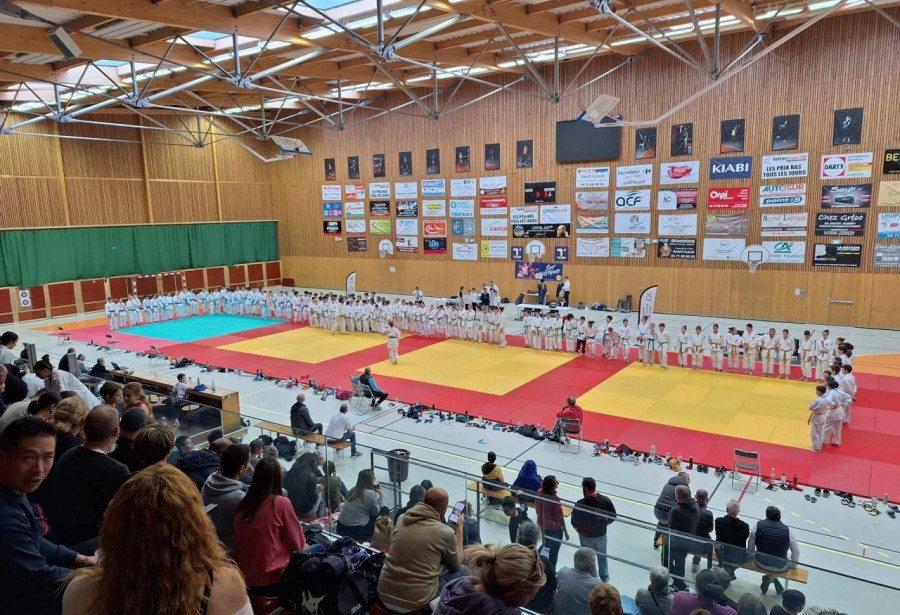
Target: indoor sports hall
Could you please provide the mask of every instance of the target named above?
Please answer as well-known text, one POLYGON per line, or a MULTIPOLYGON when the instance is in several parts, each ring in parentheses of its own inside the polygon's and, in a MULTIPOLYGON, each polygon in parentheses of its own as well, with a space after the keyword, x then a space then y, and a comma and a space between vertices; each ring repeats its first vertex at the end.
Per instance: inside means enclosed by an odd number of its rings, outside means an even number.
POLYGON ((780 1, 706 0, 0 0, 0 443, 0 615, 109 613, 240 615, 555 613, 562 615, 852 615, 889 610, 900 595, 900 317, 895 306, 900 266, 900 54, 900 10, 893 0, 780 1))

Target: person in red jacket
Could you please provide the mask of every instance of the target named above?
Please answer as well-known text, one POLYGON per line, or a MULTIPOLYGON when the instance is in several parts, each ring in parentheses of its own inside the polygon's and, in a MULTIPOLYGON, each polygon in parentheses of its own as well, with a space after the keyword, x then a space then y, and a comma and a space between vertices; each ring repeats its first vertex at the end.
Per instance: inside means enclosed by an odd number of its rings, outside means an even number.
POLYGON ((568 397, 566 405, 556 415, 557 420, 554 426, 553 431, 554 439, 559 440, 565 439, 565 443, 568 443, 568 434, 578 434, 580 428, 573 425, 567 425, 563 434, 563 426, 560 419, 577 419, 580 425, 583 421, 583 409, 578 406, 574 397, 568 397))

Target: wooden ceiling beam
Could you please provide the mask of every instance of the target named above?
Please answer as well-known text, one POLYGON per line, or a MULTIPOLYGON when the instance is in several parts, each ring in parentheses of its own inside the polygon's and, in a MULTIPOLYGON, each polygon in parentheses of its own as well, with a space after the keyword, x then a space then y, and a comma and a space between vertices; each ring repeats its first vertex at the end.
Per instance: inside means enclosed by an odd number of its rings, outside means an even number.
POLYGON ((546 1, 528 5, 526 9, 526 14, 533 15, 544 12, 567 8, 568 7, 583 4, 585 0, 548 0, 546 1))

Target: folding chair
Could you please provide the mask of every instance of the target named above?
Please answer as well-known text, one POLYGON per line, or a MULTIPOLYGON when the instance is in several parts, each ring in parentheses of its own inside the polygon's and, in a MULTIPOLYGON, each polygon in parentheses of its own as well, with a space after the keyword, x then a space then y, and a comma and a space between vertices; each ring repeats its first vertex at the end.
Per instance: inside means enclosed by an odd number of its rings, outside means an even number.
POLYGON ((632 312, 632 295, 630 294, 623 299, 620 299, 617 304, 617 310, 619 311, 632 312))
POLYGON ((363 389, 363 385, 356 380, 354 380, 354 377, 351 373, 349 376, 352 390, 353 398, 350 405, 355 405, 356 409, 360 409, 360 403, 365 400, 365 393, 363 389))
POLYGON ((150 352, 148 353, 150 357, 150 365, 153 366, 159 362, 161 358, 161 354, 158 349, 155 345, 150 345, 150 352))
POLYGON ((68 332, 62 326, 58 326, 57 331, 55 335, 57 342, 57 344, 62 344, 70 341, 70 336, 68 332))
POLYGON ((758 492, 761 478, 761 466, 758 452, 745 451, 740 449, 735 449, 733 459, 732 484, 732 488, 735 489, 735 482, 739 480, 739 475, 743 475, 756 476, 754 493, 758 492))
POLYGON ((118 348, 119 341, 114 339, 112 335, 110 334, 106 334, 105 336, 107 344, 107 345, 111 350, 114 349, 118 348))
POLYGON ((559 418, 561 432, 561 436, 559 442, 559 451, 572 452, 568 449, 573 445, 565 443, 565 439, 572 439, 577 435, 577 445, 574 453, 579 454, 583 444, 581 432, 581 422, 579 419, 567 418, 559 418))

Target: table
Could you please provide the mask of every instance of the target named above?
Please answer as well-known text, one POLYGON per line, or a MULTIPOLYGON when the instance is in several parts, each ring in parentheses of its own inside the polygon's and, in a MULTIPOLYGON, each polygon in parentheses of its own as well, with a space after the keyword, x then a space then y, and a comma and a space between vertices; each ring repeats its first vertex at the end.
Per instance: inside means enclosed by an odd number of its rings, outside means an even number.
POLYGON ((547 305, 543 304, 531 304, 521 303, 515 305, 517 312, 516 320, 521 320, 523 316, 523 312, 525 309, 534 310, 540 310, 542 314, 547 311, 555 311, 564 316, 574 308, 562 307, 551 308, 547 305))
MULTIPOLYGON (((220 411, 223 434, 228 434, 242 429, 240 410, 239 392, 217 386, 215 393, 208 388, 204 391, 189 390, 185 399, 220 411)), ((131 382, 136 382, 151 391, 157 391, 167 395, 177 382, 176 378, 168 376, 159 376, 153 373, 136 370, 112 370, 110 380, 124 384, 131 382)))

